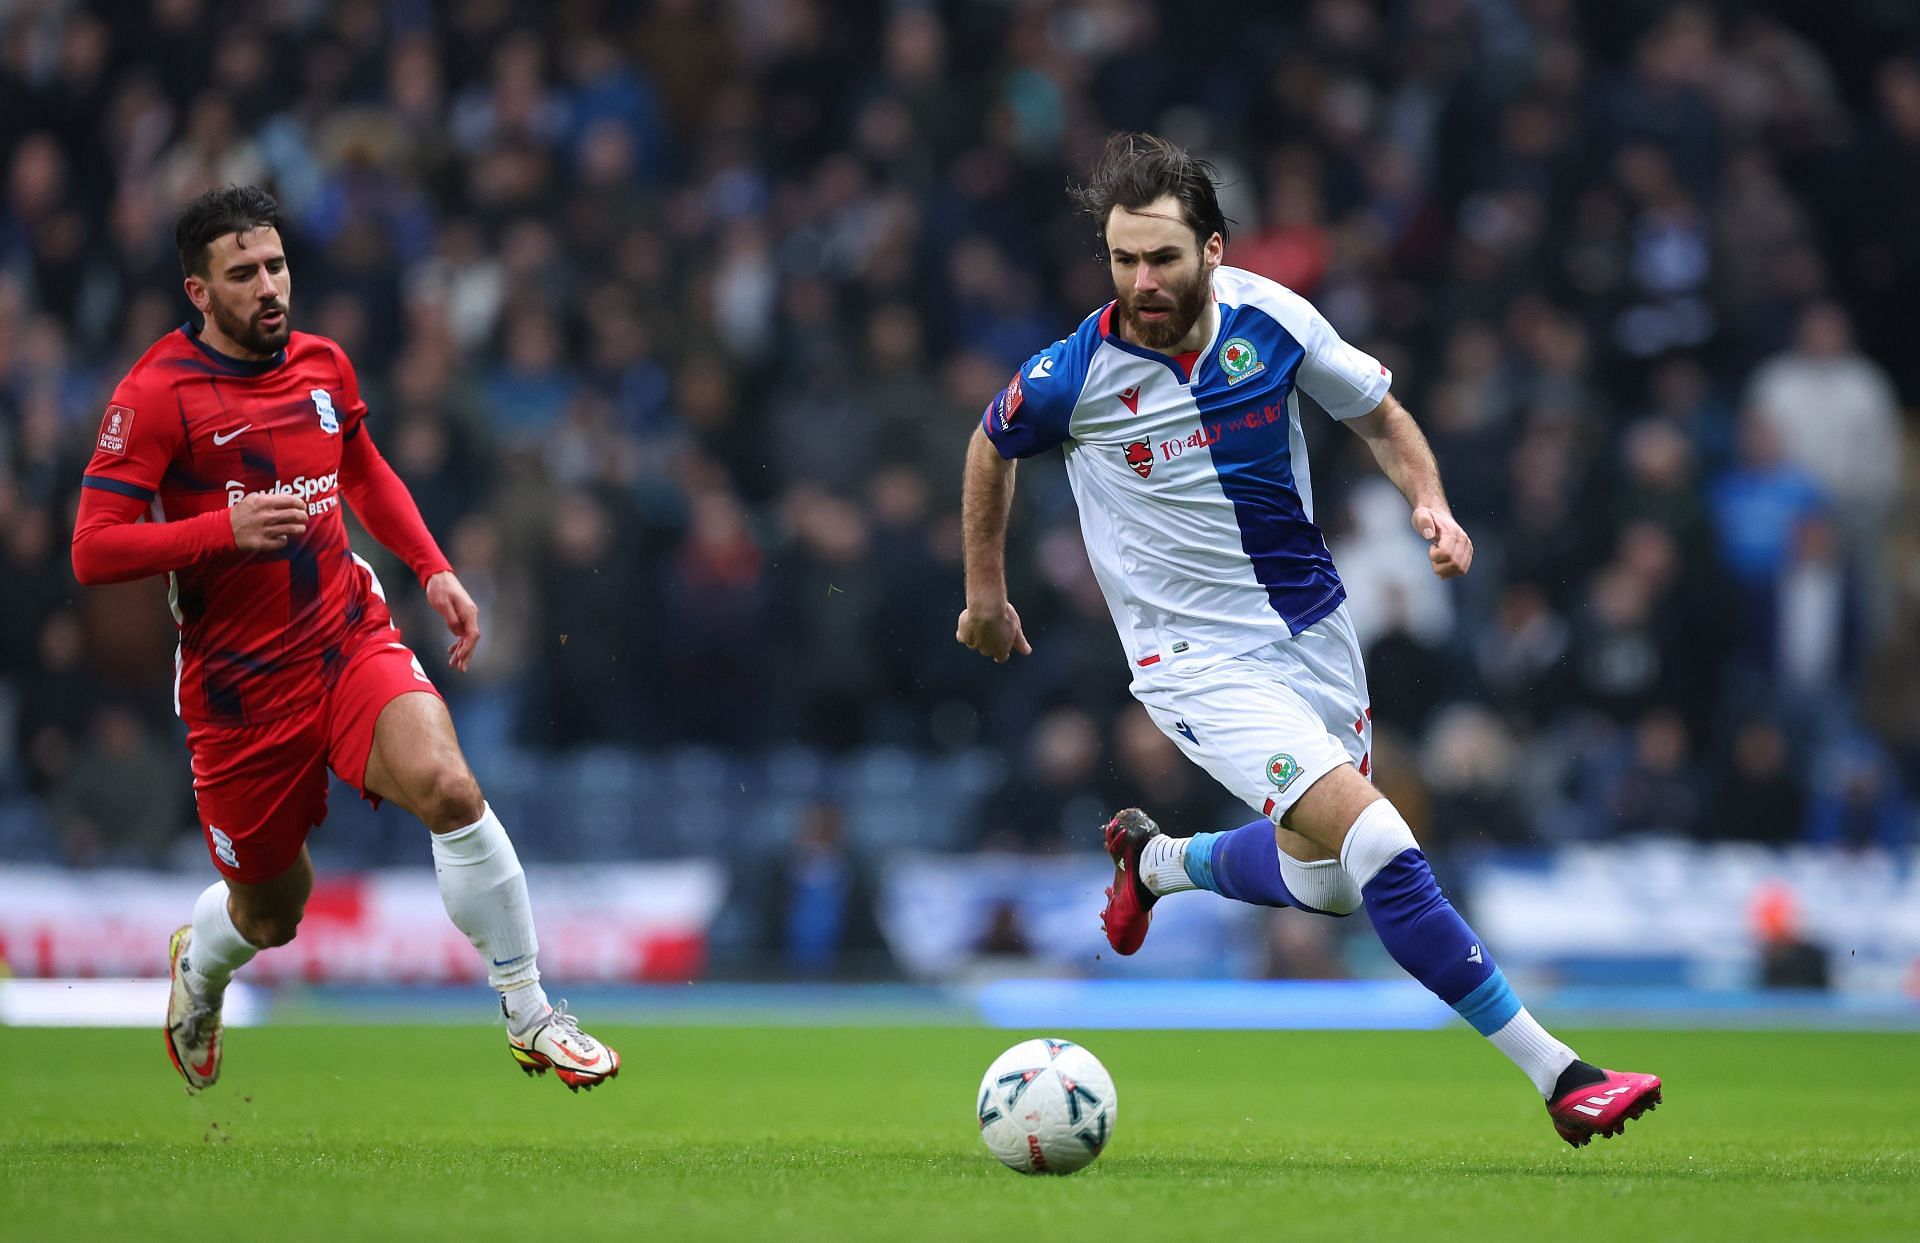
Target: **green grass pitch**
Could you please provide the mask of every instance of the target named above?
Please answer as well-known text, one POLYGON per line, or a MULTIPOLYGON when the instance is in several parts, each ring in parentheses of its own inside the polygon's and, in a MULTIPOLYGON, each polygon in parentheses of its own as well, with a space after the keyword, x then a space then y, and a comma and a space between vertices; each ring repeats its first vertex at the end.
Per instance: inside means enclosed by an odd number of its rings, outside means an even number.
POLYGON ((977 1080, 992 1057, 1027 1033, 945 1028, 598 1028, 626 1057, 619 1081, 581 1096, 516 1071, 498 1030, 456 1027, 281 1027, 232 1032, 222 1084, 197 1099, 184 1095, 155 1031, 0 1030, 0 1240, 526 1240, 831 1239, 994 1240, 1238 1239, 1465 1240, 1580 1238, 1739 1240, 1920 1239, 1920 1100, 1912 1035, 1628 1032, 1575 1034, 1588 1057, 1664 1075, 1667 1101, 1620 1136, 1574 1152, 1555 1137, 1538 1099, 1505 1061, 1469 1033, 1058 1032, 1088 1045, 1114 1073, 1120 1096, 1116 1139, 1092 1168, 1070 1178, 1023 1178, 999 1167, 979 1143, 972 1115, 977 1080))

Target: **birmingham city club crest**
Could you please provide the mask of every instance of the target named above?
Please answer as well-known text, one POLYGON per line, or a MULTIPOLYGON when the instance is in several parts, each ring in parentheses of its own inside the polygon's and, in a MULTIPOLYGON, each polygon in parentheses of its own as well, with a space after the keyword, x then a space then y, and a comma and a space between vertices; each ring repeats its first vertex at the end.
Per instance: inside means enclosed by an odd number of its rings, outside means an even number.
POLYGON ((327 390, 317 388, 310 391, 309 395, 314 405, 323 432, 330 435, 337 435, 340 430, 337 413, 330 394, 327 390))

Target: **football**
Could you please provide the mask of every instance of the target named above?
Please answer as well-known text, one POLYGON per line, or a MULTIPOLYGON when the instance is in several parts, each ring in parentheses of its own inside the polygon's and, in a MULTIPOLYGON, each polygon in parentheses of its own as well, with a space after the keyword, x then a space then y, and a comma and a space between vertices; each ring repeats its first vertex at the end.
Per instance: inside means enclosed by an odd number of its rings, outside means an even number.
POLYGON ((1039 1037, 1015 1045, 996 1058, 988 1068, 979 1088, 977 1113, 981 1139, 998 1160, 1022 1174, 1070 1174, 1090 1164, 1111 1139, 1117 1117, 1116 1091, 1110 1074, 1091 1052, 1069 1041, 1039 1037))

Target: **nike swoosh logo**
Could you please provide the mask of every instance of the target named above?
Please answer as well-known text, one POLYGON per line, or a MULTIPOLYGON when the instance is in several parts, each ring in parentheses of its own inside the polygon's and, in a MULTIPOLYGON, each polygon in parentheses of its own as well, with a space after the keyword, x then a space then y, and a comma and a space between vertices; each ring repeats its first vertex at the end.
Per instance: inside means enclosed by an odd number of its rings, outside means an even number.
POLYGON ((251 423, 223 434, 217 432, 211 437, 216 446, 223 446, 243 432, 250 429, 251 423))
MULTIPOLYGON (((528 956, 525 953, 505 960, 491 960, 493 965, 499 967, 504 967, 523 960, 528 956)), ((395 644, 394 646, 398 647, 403 645, 395 644)))
POLYGON ((563 1044, 556 1042, 556 1046, 568 1055, 580 1068, 588 1069, 600 1064, 604 1053, 598 1053, 590 1060, 583 1059, 580 1054, 563 1044))
POLYGON ((204 1078, 209 1077, 213 1072, 217 1057, 217 1048, 218 1042, 217 1038, 209 1045, 206 1057, 202 1064, 190 1067, 198 1077, 204 1078))

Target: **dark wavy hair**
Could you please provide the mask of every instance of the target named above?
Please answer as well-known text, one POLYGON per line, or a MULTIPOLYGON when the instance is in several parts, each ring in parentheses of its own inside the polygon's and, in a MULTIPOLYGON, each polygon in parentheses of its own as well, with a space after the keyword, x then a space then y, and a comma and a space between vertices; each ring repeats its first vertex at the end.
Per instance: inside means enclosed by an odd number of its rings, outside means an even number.
POLYGON ((259 187, 229 185, 206 191, 186 204, 177 218, 175 230, 176 245, 184 275, 209 277, 209 250, 213 240, 231 233, 244 232, 263 227, 279 228, 278 204, 273 196, 259 187))
POLYGON ((1085 184, 1069 187, 1069 195, 1080 210, 1095 221, 1104 254, 1106 225, 1113 207, 1138 210, 1169 194, 1180 203, 1185 221, 1193 231, 1197 247, 1203 248, 1214 232, 1228 240, 1228 225, 1217 200, 1215 167, 1166 139, 1148 133, 1116 132, 1109 137, 1085 184))

